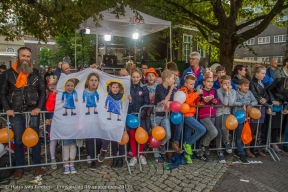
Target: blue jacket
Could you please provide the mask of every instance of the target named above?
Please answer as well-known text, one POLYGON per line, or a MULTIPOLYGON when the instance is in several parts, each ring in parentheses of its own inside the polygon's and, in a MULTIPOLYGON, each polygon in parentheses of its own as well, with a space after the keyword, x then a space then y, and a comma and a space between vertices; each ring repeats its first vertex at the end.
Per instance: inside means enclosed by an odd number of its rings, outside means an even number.
MULTIPOLYGON (((199 75, 195 82, 194 88, 195 86, 195 89, 198 85, 202 84, 202 83, 204 79, 203 75, 204 69, 201 65, 200 68, 201 70, 199 75)), ((182 76, 183 76, 182 80, 181 81, 181 88, 184 84, 184 79, 187 74, 194 74, 192 71, 191 65, 190 67, 189 67, 185 70, 184 71, 182 76)))
MULTIPOLYGON (((217 89, 221 88, 221 84, 219 82, 217 78, 216 82, 215 80, 212 88, 217 90, 217 89)), ((236 88, 235 84, 231 81, 231 85, 234 90, 236 90, 236 88)))
MULTIPOLYGON (((135 85, 132 84, 130 88, 130 94, 132 98, 132 103, 129 103, 128 112, 128 114, 134 113, 138 113, 140 109, 143 105, 148 105, 150 104, 149 93, 147 86, 143 86, 138 83, 139 84, 135 85)), ((142 118, 145 117, 146 112, 148 108, 143 108, 143 109, 141 112, 141 116, 142 118)))
POLYGON ((262 83, 266 86, 264 87, 267 87, 272 83, 274 79, 268 75, 267 76, 267 72, 263 80, 262 79, 262 83))
POLYGON ((55 70, 53 75, 56 75, 58 80, 59 80, 61 74, 61 70, 58 66, 55 70))
POLYGON ((266 76, 267 76, 271 77, 274 81, 275 78, 276 70, 274 70, 270 67, 268 67, 266 71, 266 76))

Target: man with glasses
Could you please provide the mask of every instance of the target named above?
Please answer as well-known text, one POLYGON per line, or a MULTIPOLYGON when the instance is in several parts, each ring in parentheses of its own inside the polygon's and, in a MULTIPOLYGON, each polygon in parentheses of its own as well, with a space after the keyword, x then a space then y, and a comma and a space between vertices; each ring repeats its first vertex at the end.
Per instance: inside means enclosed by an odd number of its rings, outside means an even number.
MULTIPOLYGON (((40 115, 40 111, 43 107, 45 103, 45 86, 42 80, 40 71, 37 69, 32 67, 31 58, 31 49, 27 47, 22 47, 18 49, 18 59, 14 62, 13 66, 4 73, 4 77, 3 86, 1 90, 1 98, 4 110, 9 118, 14 134, 14 139, 15 143, 14 146, 16 166, 25 166, 25 159, 24 146, 22 142, 22 136, 26 128, 26 121, 28 121, 28 126, 35 130, 39 134, 40 115), (31 112, 29 113, 26 120, 25 114, 15 114, 15 112, 31 112)), ((39 139, 37 144, 32 148, 32 156, 33 164, 41 164, 41 144, 39 139)), ((14 174, 14 179, 20 179, 24 172, 24 167, 20 168, 17 168, 14 174)), ((35 166, 35 172, 36 176, 43 175, 43 171, 39 165, 39 167, 35 166)))
MULTIPOLYGON (((185 76, 189 74, 193 74, 196 78, 195 85, 194 84, 195 89, 198 85, 201 85, 204 79, 203 75, 204 69, 199 63, 201 57, 199 52, 192 52, 190 55, 190 67, 187 68, 183 73, 183 78, 185 78, 185 76)), ((181 85, 182 87, 184 83, 182 78, 181 85)))

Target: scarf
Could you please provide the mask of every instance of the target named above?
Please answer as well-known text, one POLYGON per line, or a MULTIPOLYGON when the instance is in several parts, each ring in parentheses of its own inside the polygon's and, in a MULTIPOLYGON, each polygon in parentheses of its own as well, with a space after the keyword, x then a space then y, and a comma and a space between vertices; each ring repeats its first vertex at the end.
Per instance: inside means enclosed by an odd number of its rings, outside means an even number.
POLYGON ((123 95, 122 93, 114 94, 111 92, 109 92, 109 94, 114 100, 118 100, 117 101, 122 99, 123 95))
POLYGON ((17 77, 15 85, 18 88, 22 88, 26 86, 27 86, 27 78, 29 74, 26 74, 22 72, 19 73, 17 70, 18 62, 18 60, 16 60, 13 65, 12 67, 14 70, 15 71, 18 73, 18 77, 17 77))

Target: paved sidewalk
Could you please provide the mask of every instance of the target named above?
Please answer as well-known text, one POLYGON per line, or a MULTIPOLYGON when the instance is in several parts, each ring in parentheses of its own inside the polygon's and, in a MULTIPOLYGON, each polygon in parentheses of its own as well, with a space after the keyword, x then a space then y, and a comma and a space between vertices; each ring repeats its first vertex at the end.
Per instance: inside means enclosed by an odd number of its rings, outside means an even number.
POLYGON ((274 162, 269 156, 252 160, 261 160, 263 164, 255 164, 245 165, 239 164, 232 166, 231 162, 238 160, 231 155, 226 158, 227 164, 220 164, 214 154, 211 162, 206 163, 199 160, 193 160, 193 164, 183 165, 173 170, 166 171, 164 164, 159 164, 155 163, 153 158, 150 154, 147 159, 148 165, 144 166, 142 172, 139 171, 139 166, 137 163, 135 167, 131 167, 132 174, 129 175, 126 164, 123 169, 110 169, 111 159, 107 159, 102 163, 97 163, 97 171, 90 171, 86 162, 75 164, 79 173, 67 175, 62 174, 63 168, 59 164, 57 170, 52 170, 46 165, 41 187, 36 184, 31 184, 27 182, 34 179, 34 170, 30 168, 26 170, 23 178, 17 181, 12 179, 10 184, 6 186, 1 186, 4 191, 83 191, 153 191, 157 192, 164 191, 201 191, 205 192, 214 191, 278 191, 280 192, 287 191, 288 185, 285 178, 288 168, 288 156, 281 156, 281 162, 274 162), (249 182, 240 181, 240 179, 248 180, 249 182))

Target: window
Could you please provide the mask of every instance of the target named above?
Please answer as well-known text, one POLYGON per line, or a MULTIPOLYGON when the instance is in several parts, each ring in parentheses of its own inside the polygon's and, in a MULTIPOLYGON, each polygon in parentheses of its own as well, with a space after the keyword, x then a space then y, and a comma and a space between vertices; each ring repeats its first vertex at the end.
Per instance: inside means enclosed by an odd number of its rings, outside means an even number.
POLYGON ((257 57, 257 61, 269 62, 269 57, 257 57))
POLYGON ((190 60, 189 61, 191 51, 192 49, 192 35, 183 34, 183 60, 186 60, 184 61, 189 62, 190 60))
POLYGON ((282 17, 278 17, 276 20, 276 22, 280 22, 287 21, 288 19, 288 15, 286 15, 282 17))
POLYGON ((256 38, 252 38, 244 42, 244 45, 254 45, 255 39, 256 38))
POLYGON ((6 50, 6 52, 15 52, 15 49, 11 47, 8 47, 6 50))
MULTIPOLYGON (((202 48, 201 47, 201 46, 197 44, 197 50, 200 54, 201 58, 205 58, 206 57, 206 53, 204 49, 202 48)), ((213 50, 211 47, 211 54, 213 50)))
POLYGON ((278 63, 282 63, 284 56, 273 56, 273 60, 274 59, 278 60, 278 63))
POLYGON ((243 60, 250 60, 254 61, 254 57, 243 57, 243 60))
POLYGON ((258 44, 269 44, 270 42, 270 36, 265 36, 267 37, 258 37, 258 44))
POLYGON ((274 36, 274 43, 277 43, 286 42, 286 35, 278 35, 274 36))

